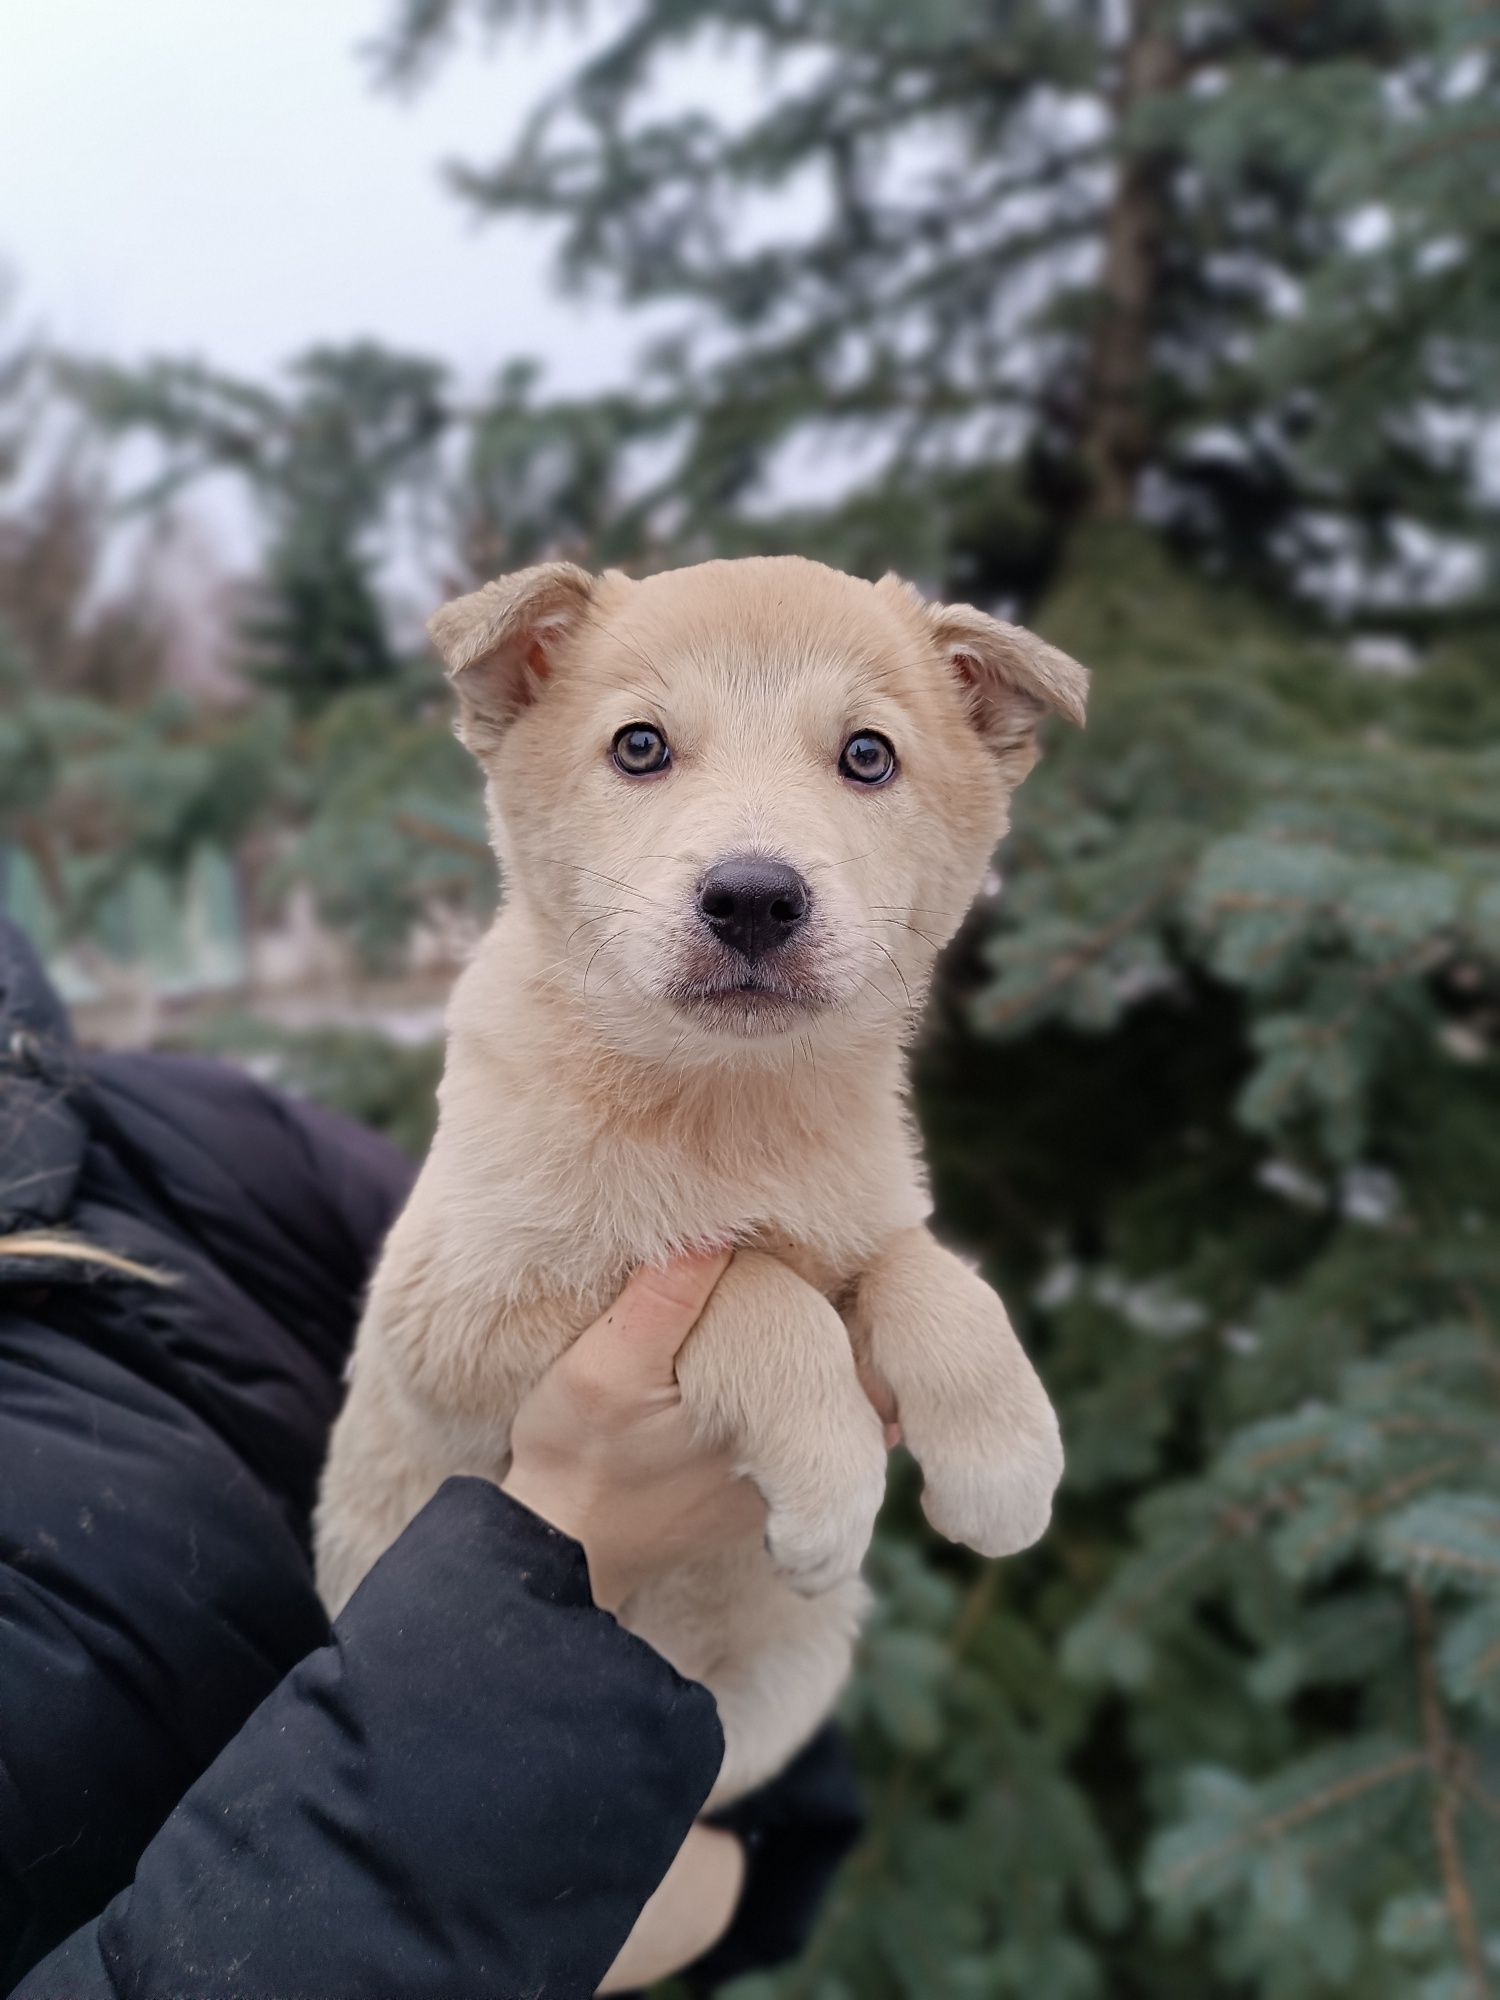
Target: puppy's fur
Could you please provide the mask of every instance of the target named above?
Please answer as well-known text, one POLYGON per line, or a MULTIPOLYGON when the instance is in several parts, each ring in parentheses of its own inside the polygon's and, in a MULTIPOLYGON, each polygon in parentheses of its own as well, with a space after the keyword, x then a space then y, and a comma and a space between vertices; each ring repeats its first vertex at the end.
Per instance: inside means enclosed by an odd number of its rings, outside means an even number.
POLYGON ((894 577, 873 585, 796 558, 710 563, 637 582, 552 563, 502 579, 440 610, 430 628, 458 692, 461 735, 482 764, 506 904, 453 995, 437 1138, 377 1270, 322 1491, 316 1530, 320 1588, 335 1610, 447 1474, 505 1475, 512 1414, 547 1365, 617 1293, 631 1268, 688 1247, 738 1246, 679 1362, 681 1393, 705 1434, 731 1442, 768 1505, 767 1539, 682 1566, 628 1601, 623 1621, 717 1696, 728 1750, 714 1800, 720 1804, 772 1775, 820 1723, 846 1676, 864 1598, 858 1572, 885 1483, 882 1428, 857 1379, 857 1363, 893 1391, 934 1527, 990 1556, 1021 1549, 1043 1532, 1063 1462, 1054 1414, 996 1296, 927 1233, 925 1184, 903 1098, 902 1051, 934 963, 978 888, 1049 708, 1082 722, 1086 674, 1035 636, 967 607, 930 606, 894 577), (778 950, 749 962, 724 943, 699 907, 704 873, 725 856, 790 863, 808 890, 807 916, 778 950), (895 748, 899 767, 877 788, 840 775, 841 748, 857 731, 879 731, 895 748), (663 732, 672 761, 655 776, 625 776, 611 758, 616 733, 635 723, 663 732))

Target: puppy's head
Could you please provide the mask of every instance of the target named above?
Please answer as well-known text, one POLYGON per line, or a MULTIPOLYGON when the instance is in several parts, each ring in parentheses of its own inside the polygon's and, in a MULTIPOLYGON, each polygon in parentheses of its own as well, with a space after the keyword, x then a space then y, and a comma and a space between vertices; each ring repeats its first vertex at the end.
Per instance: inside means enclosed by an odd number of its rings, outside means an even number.
POLYGON ((1008 797, 1035 761, 1037 726, 1050 709, 1082 722, 1087 678, 1081 667, 1031 634, 966 606, 930 605, 894 577, 873 585, 798 558, 714 562, 637 581, 554 562, 501 579, 440 609, 429 628, 459 695, 459 732, 486 770, 492 827, 512 897, 524 901, 555 962, 612 1040, 643 1053, 770 1053, 813 1037, 902 1031, 925 988, 937 950, 956 930, 1008 821, 1008 797))

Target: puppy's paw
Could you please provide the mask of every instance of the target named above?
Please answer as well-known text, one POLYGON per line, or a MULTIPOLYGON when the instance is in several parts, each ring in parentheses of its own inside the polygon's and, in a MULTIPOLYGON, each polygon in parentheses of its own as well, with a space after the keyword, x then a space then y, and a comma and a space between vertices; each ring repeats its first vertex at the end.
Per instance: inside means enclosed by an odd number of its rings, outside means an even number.
POLYGON ((781 1576, 798 1595, 818 1596, 857 1576, 871 1541, 876 1509, 846 1510, 841 1518, 810 1520, 784 1508, 768 1512, 765 1539, 767 1551, 781 1576))
POLYGON ((997 1431, 987 1444, 968 1443, 924 1458, 923 1510, 934 1529, 946 1539, 966 1545, 985 1557, 1000 1557, 1016 1553, 1038 1541, 1049 1525, 1054 1495, 1063 1472, 1063 1452, 1055 1417, 1048 1407, 1045 1424, 1040 1421, 1025 1435, 997 1431))
POLYGON ((884 1494, 886 1465, 878 1424, 862 1427, 858 1447, 841 1453, 842 1465, 820 1467, 821 1479, 796 1481, 796 1499, 786 1492, 769 1494, 765 1539, 768 1553, 786 1582, 801 1595, 818 1596, 857 1576, 869 1546, 884 1494))
POLYGON ((990 1558, 1013 1553, 1035 1542, 1046 1529, 1064 1464, 1057 1419, 1043 1386, 1014 1333, 1003 1304, 986 1283, 921 1229, 898 1237, 861 1283, 853 1333, 872 1373, 894 1396, 903 1439, 924 1474, 923 1508, 937 1532, 990 1558))

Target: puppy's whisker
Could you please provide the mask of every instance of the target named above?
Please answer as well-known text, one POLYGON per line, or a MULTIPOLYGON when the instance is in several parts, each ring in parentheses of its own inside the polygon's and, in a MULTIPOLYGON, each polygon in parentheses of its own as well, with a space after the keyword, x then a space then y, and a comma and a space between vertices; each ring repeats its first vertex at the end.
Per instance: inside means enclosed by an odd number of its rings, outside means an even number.
POLYGON ((809 1064, 815 1087, 819 1081, 815 1047, 811 1033, 809 1033, 800 1038, 807 1051, 809 1064))
POLYGON ((880 924, 900 927, 927 944, 934 953, 940 952, 944 947, 941 943, 919 928, 900 918, 886 917, 878 917, 874 920, 880 924))
POLYGON ((890 951, 878 940, 871 940, 891 964, 901 982, 908 1010, 912 1009, 914 1005, 913 999, 903 971, 890 951))
MULTIPOLYGON (((910 931, 922 941, 934 957, 944 948, 941 944, 910 926, 893 919, 875 918, 874 923, 884 925, 894 925, 910 931)), ((874 937, 869 924, 862 924, 855 927, 860 935, 870 941, 878 949, 884 951, 885 947, 874 937)))
POLYGON ((580 989, 581 997, 586 999, 589 973, 599 954, 626 934, 624 928, 598 943, 594 948, 585 967, 580 989))
POLYGON ((667 1054, 659 1063, 653 1066, 651 1073, 652 1077, 660 1076, 669 1070, 672 1063, 688 1032, 688 1027, 684 1026, 679 1032, 667 1054))
POLYGON ((553 857, 552 865, 573 869, 601 880, 660 907, 667 907, 660 898, 655 897, 620 878, 580 864, 553 857))
POLYGON ((633 914, 629 911, 615 906, 600 910, 598 913, 584 918, 570 932, 565 943, 565 952, 570 948, 573 940, 581 930, 612 917, 618 918, 633 914))
POLYGON ((820 870, 850 865, 867 858, 875 851, 867 850, 862 853, 823 863, 813 864, 803 872, 809 874, 820 870))
POLYGON ((900 1002, 893 996, 885 992, 874 979, 866 975, 860 975, 860 985, 870 988, 882 999, 891 1010, 899 1015, 903 1012, 900 1002))
POLYGON ((599 981, 595 982, 594 991, 595 999, 610 992, 615 986, 621 984, 625 977, 625 967, 620 967, 599 981))

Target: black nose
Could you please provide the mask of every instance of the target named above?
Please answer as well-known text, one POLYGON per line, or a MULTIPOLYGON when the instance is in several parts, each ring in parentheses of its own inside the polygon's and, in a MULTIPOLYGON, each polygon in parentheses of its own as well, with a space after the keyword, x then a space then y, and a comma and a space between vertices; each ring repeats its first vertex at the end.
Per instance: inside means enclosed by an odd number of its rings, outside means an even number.
POLYGON ((785 944, 805 921, 809 902, 808 886, 796 871, 784 863, 753 856, 729 857, 711 866, 699 885, 699 907, 704 919, 724 943, 751 961, 785 944))

